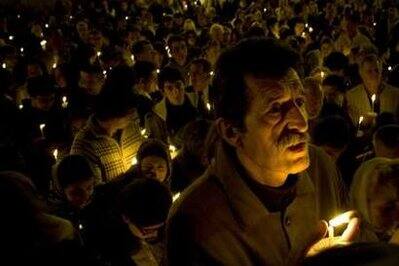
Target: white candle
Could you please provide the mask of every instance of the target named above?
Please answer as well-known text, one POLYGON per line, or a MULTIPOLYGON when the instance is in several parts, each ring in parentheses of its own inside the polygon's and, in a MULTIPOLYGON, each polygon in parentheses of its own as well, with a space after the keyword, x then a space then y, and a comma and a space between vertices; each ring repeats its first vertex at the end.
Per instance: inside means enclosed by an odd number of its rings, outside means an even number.
POLYGON ((137 165, 138 161, 136 157, 133 157, 131 164, 132 166, 137 165))
POLYGON ((207 103, 206 106, 207 110, 210 111, 211 111, 211 107, 210 103, 207 103))
POLYGON ((314 30, 312 27, 309 27, 309 33, 312 33, 314 30))
POLYGON ((24 52, 24 48, 22 46, 20 49, 21 54, 22 53, 24 52))
POLYGON ((326 72, 322 71, 320 73, 321 78, 324 79, 325 75, 325 73, 326 72))
POLYGON ((330 226, 332 225, 328 226, 328 236, 329 238, 333 238, 334 236, 334 226, 330 226))
POLYGON ((2 66, 3 69, 6 69, 7 68, 7 64, 5 63, 3 63, 2 66))
POLYGON ((53 155, 56 161, 58 158, 58 149, 56 149, 53 151, 53 155))
POLYGON ((21 104, 18 106, 21 111, 23 109, 23 105, 21 104))
POLYGON ((210 71, 209 75, 210 73, 210 76, 214 76, 214 71, 210 71))
POLYGON ((53 63, 52 68, 55 69, 57 68, 57 63, 53 63))
POLYGON ((388 66, 387 70, 388 68, 388 71, 392 71, 392 66, 388 66))
POLYGON ((376 99, 376 94, 374 94, 371 96, 372 106, 372 112, 374 112, 374 110, 375 104, 374 106, 376 99))
POLYGON ((49 24, 46 23, 45 26, 45 28, 49 28, 49 24))
POLYGON ((173 195, 173 202, 175 202, 180 196, 180 192, 179 192, 173 195))
POLYGON ((126 21, 129 20, 129 16, 125 16, 125 19, 126 21))
POLYGON ((46 50, 46 46, 47 42, 46 40, 42 40, 40 43, 41 46, 43 50, 46 50))
POLYGON ((99 51, 96 53, 97 57, 99 57, 103 54, 101 53, 103 52, 99 51))
POLYGON ((14 36, 12 35, 11 36, 10 34, 9 39, 11 42, 14 38, 14 36))
POLYGON ((67 98, 68 97, 64 96, 62 98, 62 108, 65 108, 63 109, 67 108, 68 104, 67 98))
POLYGON ((44 139, 44 129, 46 126, 46 124, 40 124, 39 129, 40 127, 41 134, 44 139))

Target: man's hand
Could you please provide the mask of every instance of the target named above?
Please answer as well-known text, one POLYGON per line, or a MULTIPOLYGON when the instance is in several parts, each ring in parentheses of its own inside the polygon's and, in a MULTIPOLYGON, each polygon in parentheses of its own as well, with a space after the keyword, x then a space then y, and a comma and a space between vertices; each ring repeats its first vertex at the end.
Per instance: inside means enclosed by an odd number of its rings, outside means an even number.
POLYGON ((310 247, 307 253, 307 256, 312 256, 317 254, 322 251, 326 250, 326 249, 342 245, 346 245, 350 243, 355 239, 359 232, 360 220, 356 212, 354 211, 349 211, 343 214, 343 215, 347 216, 349 221, 347 227, 341 236, 326 237, 328 229, 328 223, 325 221, 321 221, 319 225, 318 233, 318 237, 316 241, 310 247))

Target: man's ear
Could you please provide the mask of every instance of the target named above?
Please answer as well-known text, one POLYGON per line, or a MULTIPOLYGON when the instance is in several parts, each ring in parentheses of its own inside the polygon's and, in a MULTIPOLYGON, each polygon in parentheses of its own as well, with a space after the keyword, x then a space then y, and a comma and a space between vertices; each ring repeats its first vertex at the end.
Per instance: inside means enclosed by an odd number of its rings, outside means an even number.
POLYGON ((236 148, 242 147, 242 132, 239 128, 235 127, 230 123, 224 119, 220 118, 216 120, 216 127, 219 134, 222 138, 224 140, 230 145, 236 148))

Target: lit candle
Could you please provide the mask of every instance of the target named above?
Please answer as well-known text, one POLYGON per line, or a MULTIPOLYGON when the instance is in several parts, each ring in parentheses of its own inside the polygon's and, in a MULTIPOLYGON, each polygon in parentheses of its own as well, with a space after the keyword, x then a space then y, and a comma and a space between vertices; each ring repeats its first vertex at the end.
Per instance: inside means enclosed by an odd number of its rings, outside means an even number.
POLYGON ((321 78, 324 79, 325 75, 325 73, 326 72, 322 71, 320 73, 321 78))
POLYGON ((105 70, 103 70, 103 74, 105 78, 107 75, 107 71, 105 70))
POLYGON ((314 29, 311 27, 309 27, 309 33, 312 33, 314 29))
POLYGON ((17 107, 21 110, 23 109, 23 105, 21 104, 17 107))
POLYGON ((267 8, 264 8, 263 11, 265 14, 267 12, 267 8))
POLYGON ((373 26, 377 26, 377 23, 375 22, 374 21, 373 26))
POLYGON ((387 70, 388 68, 388 71, 392 71, 393 70, 392 66, 388 66, 387 70))
POLYGON ((3 63, 2 66, 3 69, 6 69, 7 68, 7 64, 5 63, 3 63))
POLYGON ((126 21, 129 20, 129 16, 125 16, 125 19, 126 21))
POLYGON ((82 224, 79 224, 78 228, 79 226, 79 230, 82 230, 84 228, 82 224))
POLYGON ((169 46, 166 46, 165 49, 169 58, 171 58, 172 57, 169 46))
POLYGON ((132 53, 131 57, 130 57, 132 62, 134 63, 135 61, 135 57, 132 53))
POLYGON ((214 76, 214 71, 210 71, 209 75, 210 73, 210 76, 214 76))
POLYGON ((73 18, 72 14, 70 17, 69 15, 69 19, 72 20, 73 18))
POLYGON ((136 157, 133 157, 131 164, 132 166, 137 165, 138 161, 136 157))
POLYGON ((57 63, 53 63, 52 68, 55 69, 57 68, 57 63))
POLYGON ((209 102, 208 104, 207 102, 206 107, 208 110, 209 111, 211 111, 211 106, 209 102))
POLYGON ((146 129, 142 129, 140 132, 141 134, 144 138, 148 138, 147 134, 146 133, 146 129))
POLYGON ((22 17, 20 16, 22 15, 18 14, 17 17, 19 19, 22 17))
POLYGON ((159 74, 160 73, 160 69, 156 69, 156 73, 159 74))
POLYGON ((103 52, 99 51, 96 53, 97 57, 99 57, 103 54, 101 53, 103 52))
POLYGON ((53 155, 56 161, 58 158, 58 149, 56 149, 53 151, 53 155))
POLYGON ((46 126, 46 124, 40 124, 39 129, 40 127, 41 134, 44 139, 44 129, 46 126))
POLYGON ((305 25, 305 28, 308 28, 309 26, 309 24, 307 22, 305 25))
POLYGON ((42 40, 40 43, 41 46, 43 50, 46 50, 46 46, 47 42, 46 40, 42 40))
POLYGON ((361 130, 359 129, 361 129, 361 125, 364 120, 364 118, 365 117, 361 116, 359 118, 357 130, 357 134, 356 132, 357 137, 362 137, 363 134, 361 130))
POLYGON ((67 108, 68 104, 67 98, 68 97, 64 96, 62 98, 62 108, 65 108, 63 109, 67 108))
POLYGON ((328 237, 330 238, 334 237, 334 228, 343 224, 348 224, 350 220, 349 214, 350 216, 350 212, 346 212, 346 213, 341 214, 332 219, 328 222, 328 237))
POLYGON ((21 54, 22 53, 24 52, 24 48, 22 46, 20 49, 21 54))
POLYGON ((371 96, 372 106, 372 112, 374 112, 375 103, 376 99, 376 94, 374 94, 371 96))
POLYGON ((180 192, 179 192, 173 195, 173 202, 175 202, 180 196, 180 192))
POLYGON ((14 36, 12 35, 11 36, 10 34, 9 39, 11 42, 14 38, 14 36))
POLYGON ((302 32, 301 36, 303 37, 301 38, 306 38, 306 33, 304 32, 302 32))
POLYGON ((49 28, 49 24, 46 23, 45 26, 45 28, 49 28))

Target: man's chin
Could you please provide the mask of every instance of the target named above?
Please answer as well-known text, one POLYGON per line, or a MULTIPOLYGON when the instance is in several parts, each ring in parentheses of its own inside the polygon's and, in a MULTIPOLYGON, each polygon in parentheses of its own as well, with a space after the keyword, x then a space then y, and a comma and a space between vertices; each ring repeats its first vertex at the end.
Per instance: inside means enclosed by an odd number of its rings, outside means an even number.
POLYGON ((296 174, 301 172, 305 170, 309 167, 310 162, 308 150, 308 149, 307 145, 306 148, 300 152, 295 153, 293 157, 292 157, 291 169, 290 173, 292 174, 296 174))

